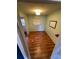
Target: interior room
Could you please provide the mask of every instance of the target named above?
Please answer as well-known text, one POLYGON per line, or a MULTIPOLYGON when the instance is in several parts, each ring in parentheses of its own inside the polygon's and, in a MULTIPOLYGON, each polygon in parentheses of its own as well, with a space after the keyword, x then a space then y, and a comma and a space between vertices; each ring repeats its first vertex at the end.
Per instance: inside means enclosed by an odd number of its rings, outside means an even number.
MULTIPOLYGON (((18 11, 17 15, 18 19, 17 18, 18 37, 19 37, 18 42, 18 46, 21 51, 22 55, 23 55, 24 59, 58 59, 56 58, 60 59, 60 54, 61 54, 60 50, 61 50, 60 46, 61 46, 60 42, 61 32, 61 1, 54 1, 42 0, 44 1, 40 0, 18 0, 17 3, 18 1, 17 6, 17 13, 18 11)), ((18 55, 18 59, 20 59, 21 57, 19 58, 19 53, 18 55)))

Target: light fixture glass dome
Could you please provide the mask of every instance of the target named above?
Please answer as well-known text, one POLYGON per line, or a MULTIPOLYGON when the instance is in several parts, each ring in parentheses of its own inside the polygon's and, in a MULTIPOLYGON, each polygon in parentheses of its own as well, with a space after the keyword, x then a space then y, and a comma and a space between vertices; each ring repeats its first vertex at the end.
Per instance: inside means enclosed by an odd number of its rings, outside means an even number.
POLYGON ((43 12, 39 9, 36 9, 35 12, 36 15, 40 15, 41 12, 43 12))

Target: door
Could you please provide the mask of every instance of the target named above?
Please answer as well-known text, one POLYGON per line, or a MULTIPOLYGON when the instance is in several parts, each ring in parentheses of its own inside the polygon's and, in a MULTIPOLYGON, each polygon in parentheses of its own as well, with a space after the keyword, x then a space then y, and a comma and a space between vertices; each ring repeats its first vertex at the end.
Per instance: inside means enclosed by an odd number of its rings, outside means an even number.
POLYGON ((22 17, 20 18, 23 30, 26 37, 27 37, 27 30, 25 21, 24 17, 22 17))
POLYGON ((29 23, 30 31, 44 31, 45 29, 45 17, 41 16, 30 16, 29 19, 29 23))
POLYGON ((28 38, 25 36, 24 31, 22 26, 20 17, 18 17, 17 24, 17 38, 18 36, 17 41, 19 48, 21 51, 23 55, 24 59, 30 59, 30 54, 28 48, 28 38))

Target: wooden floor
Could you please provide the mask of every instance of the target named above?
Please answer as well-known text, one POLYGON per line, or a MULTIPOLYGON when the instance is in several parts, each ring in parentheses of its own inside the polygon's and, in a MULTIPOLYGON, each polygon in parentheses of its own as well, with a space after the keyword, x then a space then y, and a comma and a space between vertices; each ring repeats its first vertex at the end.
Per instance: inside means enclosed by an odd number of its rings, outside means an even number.
POLYGON ((50 57, 55 45, 49 37, 45 32, 30 32, 29 39, 29 47, 31 58, 32 59, 50 59, 50 57))

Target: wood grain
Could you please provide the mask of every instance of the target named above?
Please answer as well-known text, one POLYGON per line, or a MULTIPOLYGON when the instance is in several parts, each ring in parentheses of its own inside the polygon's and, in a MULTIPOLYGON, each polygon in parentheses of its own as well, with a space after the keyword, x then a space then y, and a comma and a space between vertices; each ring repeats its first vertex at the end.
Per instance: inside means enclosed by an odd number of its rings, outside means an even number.
POLYGON ((44 32, 30 32, 29 37, 29 49, 31 57, 31 59, 50 59, 50 57, 55 45, 48 35, 44 32))

